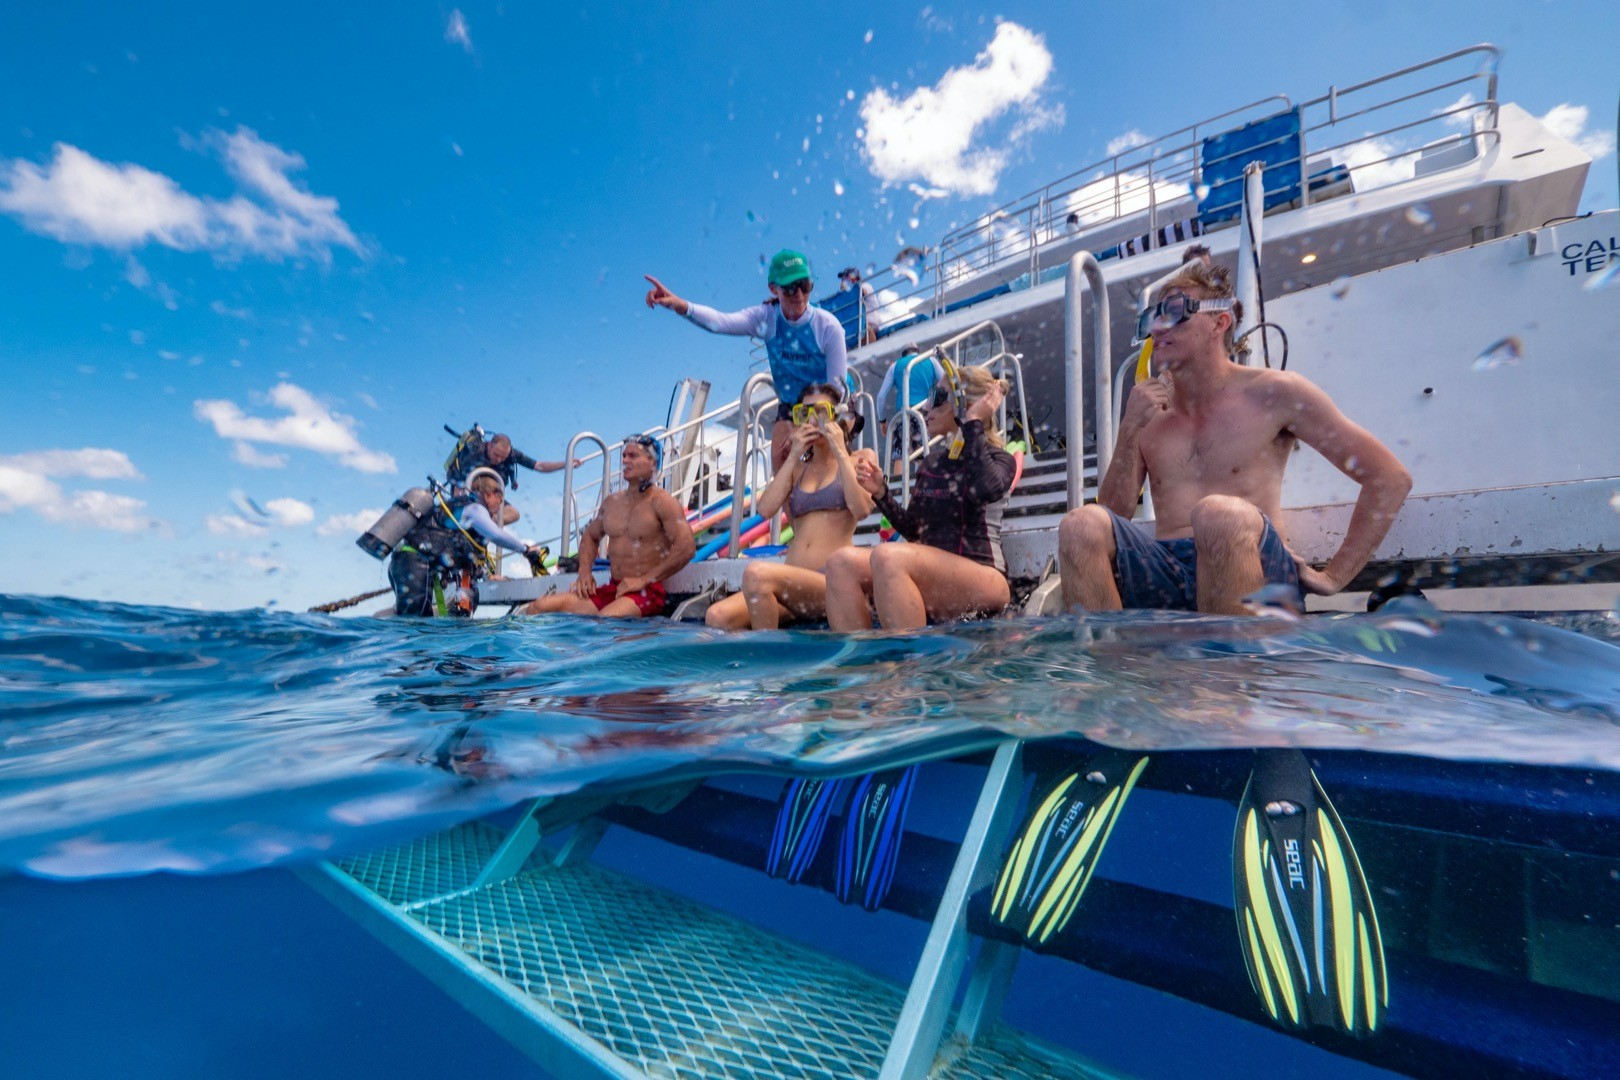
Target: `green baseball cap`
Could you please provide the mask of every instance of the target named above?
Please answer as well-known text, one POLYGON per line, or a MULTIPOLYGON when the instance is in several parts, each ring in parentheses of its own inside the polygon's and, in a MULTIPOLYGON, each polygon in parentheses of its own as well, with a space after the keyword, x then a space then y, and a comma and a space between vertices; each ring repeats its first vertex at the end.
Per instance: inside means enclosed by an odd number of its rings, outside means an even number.
POLYGON ((771 261, 768 274, 769 285, 782 286, 802 280, 808 280, 811 276, 807 258, 800 252, 789 249, 783 249, 775 254, 771 261))

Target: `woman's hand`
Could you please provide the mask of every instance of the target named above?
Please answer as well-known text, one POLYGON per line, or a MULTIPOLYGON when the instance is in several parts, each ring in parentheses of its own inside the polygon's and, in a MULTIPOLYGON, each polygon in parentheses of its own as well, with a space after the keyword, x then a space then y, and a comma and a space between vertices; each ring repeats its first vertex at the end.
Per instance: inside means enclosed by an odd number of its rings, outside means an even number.
POLYGON ((864 454, 857 457, 855 463, 856 480, 862 488, 875 498, 883 497, 888 490, 887 480, 884 476, 881 468, 875 459, 864 454))
POLYGON ((985 393, 969 405, 962 420, 977 420, 988 424, 994 416, 1004 397, 1005 393, 1001 383, 998 381, 991 384, 985 393))
POLYGON ((809 425, 795 425, 791 430, 789 438, 789 458, 796 463, 812 448, 815 432, 809 425))
POLYGON ((815 425, 816 429, 826 440, 835 456, 841 458, 847 454, 848 450, 844 429, 837 421, 826 422, 818 414, 815 425))

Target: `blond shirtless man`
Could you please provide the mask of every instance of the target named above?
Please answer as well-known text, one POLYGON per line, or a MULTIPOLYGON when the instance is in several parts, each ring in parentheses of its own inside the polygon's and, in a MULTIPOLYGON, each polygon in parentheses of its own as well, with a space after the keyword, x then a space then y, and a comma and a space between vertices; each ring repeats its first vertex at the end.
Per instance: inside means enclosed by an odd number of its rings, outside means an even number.
POLYGON ((1298 374, 1234 364, 1233 326, 1240 314, 1227 270, 1190 261, 1164 289, 1152 323, 1153 357, 1162 374, 1133 388, 1097 503, 1068 512, 1059 528, 1059 548, 1064 604, 1094 610, 1165 608, 1238 615, 1249 610, 1243 600, 1269 583, 1312 594, 1331 595, 1345 588, 1365 566, 1392 524, 1411 486, 1411 475, 1378 439, 1343 415, 1323 391, 1298 374), (1293 554, 1282 531, 1280 498, 1285 468, 1297 441, 1310 446, 1361 486, 1343 543, 1325 566, 1313 567, 1293 554), (1154 532, 1130 521, 1145 477, 1151 483, 1156 519, 1154 532))
POLYGON ((621 469, 627 488, 609 494, 581 537, 578 576, 571 591, 543 597, 526 606, 524 614, 562 613, 616 617, 642 617, 662 614, 667 598, 663 582, 690 562, 696 548, 679 501, 656 484, 660 455, 657 440, 644 435, 627 437, 621 449, 621 469), (603 538, 609 541, 610 580, 606 586, 597 586, 592 571, 603 538))

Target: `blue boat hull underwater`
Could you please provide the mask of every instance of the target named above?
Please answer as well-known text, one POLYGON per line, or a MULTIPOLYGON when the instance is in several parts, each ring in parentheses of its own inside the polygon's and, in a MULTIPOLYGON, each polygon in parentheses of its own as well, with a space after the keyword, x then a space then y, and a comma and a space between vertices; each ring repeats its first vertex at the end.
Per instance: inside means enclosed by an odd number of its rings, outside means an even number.
MULTIPOLYGON (((665 769, 658 786, 537 799, 509 813, 303 872, 305 879, 552 1072, 588 1076, 1115 1076, 1085 1052, 1105 1035, 1106 996, 1153 991, 1170 1024, 1213 1010, 1272 1033, 1247 1052, 1282 1062, 1276 1039, 1300 1039, 1330 1056, 1411 1075, 1608 1076, 1620 1043, 1620 781, 1606 750, 1620 697, 1614 645, 1583 640, 1580 691, 1538 669, 1539 629, 1504 653, 1515 619, 1473 620, 1401 601, 1382 616, 1314 614, 1287 632, 1361 654, 1315 674, 1349 688, 1401 672, 1379 710, 1316 715, 1333 700, 1268 684, 1264 661, 1223 675, 1223 658, 1267 656, 1267 630, 1174 622, 1135 658, 1130 619, 1063 625, 1077 657, 1067 674, 991 665, 999 679, 1055 679, 1022 691, 1004 718, 932 740, 928 723, 840 751, 833 731, 878 715, 849 691, 810 703, 797 714, 811 735, 787 782, 720 759, 665 769), (1425 685, 1536 709, 1547 734, 1474 742, 1425 685), (817 901, 775 900, 794 915, 745 908, 716 882, 763 874, 814 891, 817 901), (1591 757, 1552 750, 1562 721, 1589 725, 1591 757), (908 943, 904 965, 878 963, 867 932, 908 943), (1406 634, 1445 638, 1445 652, 1401 653, 1406 634), (882 930, 849 922, 864 909, 882 930)), ((1572 278, 1556 253, 1605 243, 1613 213, 1572 218, 1590 159, 1496 96, 1496 49, 1479 45, 1297 105, 1285 98, 1235 109, 1018 199, 874 278, 884 326, 874 344, 850 295, 828 299, 846 325, 859 393, 900 357, 897 331, 919 358, 985 365, 1014 384, 1001 425, 1029 440, 1005 526, 1010 574, 1025 615, 1057 615, 1056 520, 1096 492, 1129 374, 1147 363, 1135 323, 1193 238, 1236 269, 1247 309, 1292 331, 1294 363, 1414 464, 1414 496, 1339 611, 1360 611, 1421 587, 1438 608, 1504 611, 1608 609, 1618 577, 1612 393, 1553 434, 1515 421, 1555 384, 1613 385, 1580 365, 1614 354, 1620 306, 1600 299, 1613 270, 1572 278), (1371 114, 1387 120, 1395 180, 1373 180, 1336 125, 1371 114), (1530 310, 1539 372, 1516 368, 1527 340, 1472 341, 1494 310, 1530 310), (1426 123, 1450 127, 1428 143, 1404 134, 1426 123), (1451 105, 1462 82, 1479 94, 1451 105)), ((703 558, 670 581, 678 619, 692 620, 737 585, 746 557, 775 557, 763 520, 711 485, 722 461, 740 462, 739 491, 759 490, 771 387, 762 373, 731 404, 706 412, 708 384, 682 383, 664 428, 669 484, 705 525, 703 558), (716 424, 736 429, 726 447, 704 445, 716 424)), ((1313 562, 1332 553, 1351 509, 1343 477, 1302 463, 1291 471, 1284 502, 1290 540, 1313 562)), ((569 468, 565 506, 608 488, 612 447, 584 432, 571 445, 603 479, 582 485, 569 468)), ((567 575, 485 583, 485 609, 570 587, 567 575)), ((893 647, 896 679, 920 663, 925 634, 893 647)), ((580 520, 566 512, 553 548, 575 550, 580 520)), ((1571 626, 1612 642, 1605 615, 1571 626)))

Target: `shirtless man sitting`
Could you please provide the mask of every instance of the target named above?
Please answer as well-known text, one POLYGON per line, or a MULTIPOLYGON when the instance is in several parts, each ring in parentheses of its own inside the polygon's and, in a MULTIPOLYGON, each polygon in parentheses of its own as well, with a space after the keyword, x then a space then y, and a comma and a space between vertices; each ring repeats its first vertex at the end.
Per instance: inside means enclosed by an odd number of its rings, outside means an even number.
POLYGON ((621 448, 621 469, 627 488, 609 494, 581 537, 577 579, 571 591, 543 597, 526 606, 524 614, 564 613, 616 617, 641 617, 662 614, 667 600, 663 582, 690 562, 696 548, 680 502, 656 484, 661 455, 657 441, 649 435, 628 435, 621 448), (610 580, 606 586, 597 587, 592 571, 603 538, 609 542, 610 580))
POLYGON ((1068 512, 1059 528, 1059 548, 1064 606, 1098 610, 1162 608, 1225 614, 1246 613, 1245 599, 1268 583, 1296 587, 1300 594, 1332 595, 1346 587, 1365 566, 1393 523, 1411 485, 1411 476, 1385 445, 1341 413, 1324 392, 1298 374, 1234 364, 1233 325, 1241 316, 1227 270, 1189 261, 1163 291, 1152 322, 1153 356, 1162 374, 1133 388, 1097 503, 1068 512), (1337 553, 1319 570, 1293 555, 1281 530, 1280 501, 1285 466, 1298 441, 1309 445, 1361 486, 1349 525, 1337 553), (1157 520, 1154 533, 1130 520, 1145 478, 1150 481, 1157 520))

